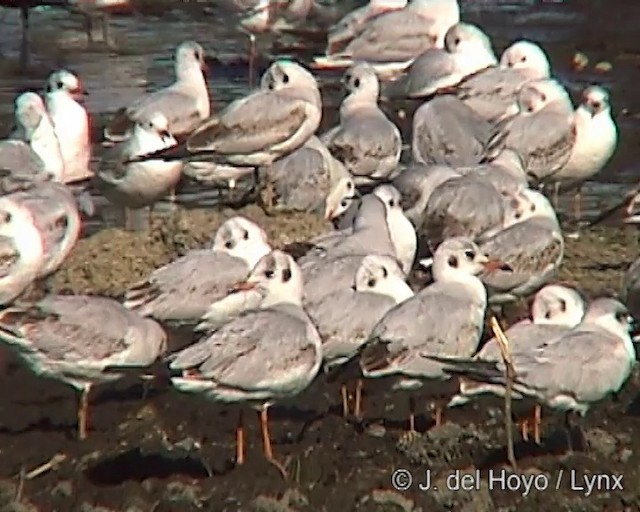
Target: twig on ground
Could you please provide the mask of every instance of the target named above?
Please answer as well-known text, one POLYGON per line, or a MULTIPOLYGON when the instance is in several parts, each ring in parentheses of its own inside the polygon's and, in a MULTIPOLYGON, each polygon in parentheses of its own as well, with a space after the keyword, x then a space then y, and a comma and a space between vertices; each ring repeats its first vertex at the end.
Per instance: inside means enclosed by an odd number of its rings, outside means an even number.
POLYGON ((49 461, 35 468, 24 475, 24 479, 29 480, 37 477, 46 472, 57 469, 58 465, 67 459, 67 455, 62 453, 58 453, 53 456, 49 461))

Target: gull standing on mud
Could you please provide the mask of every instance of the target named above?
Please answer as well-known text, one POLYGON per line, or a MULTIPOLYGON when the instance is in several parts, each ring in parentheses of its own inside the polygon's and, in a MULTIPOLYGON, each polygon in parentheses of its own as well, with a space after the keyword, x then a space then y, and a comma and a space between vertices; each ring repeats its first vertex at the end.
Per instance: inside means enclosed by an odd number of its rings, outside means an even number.
POLYGON ((121 142, 130 136, 136 122, 145 122, 157 113, 163 114, 168 123, 168 128, 174 136, 185 136, 190 133, 205 119, 210 116, 210 101, 207 86, 203 72, 206 68, 204 50, 197 42, 187 41, 182 43, 177 47, 175 57, 175 69, 176 81, 170 86, 144 95, 130 105, 119 110, 105 127, 104 134, 106 139, 115 142, 121 142))
MULTIPOLYGON (((317 328, 323 341, 322 347, 324 366, 326 371, 346 363, 356 355, 360 347, 368 338, 374 326, 392 307, 413 296, 413 292, 405 281, 405 276, 395 259, 388 256, 368 255, 363 258, 351 284, 347 286, 343 283, 322 301, 304 305, 317 328)), ((356 389, 355 416, 360 417, 361 402, 360 397, 360 384, 356 389)), ((342 389, 343 413, 345 417, 348 413, 348 403, 345 385, 342 389)))
POLYGON ((347 169, 354 177, 356 185, 366 184, 387 178, 396 168, 399 161, 402 148, 402 141, 399 129, 386 116, 378 106, 379 82, 374 70, 371 66, 361 62, 346 70, 343 81, 349 94, 343 101, 340 110, 340 124, 327 132, 320 137, 334 157, 343 163, 347 169))
POLYGON ((519 92, 524 85, 533 80, 549 78, 550 74, 550 66, 547 55, 541 47, 530 41, 522 40, 514 43, 503 52, 498 66, 490 67, 463 80, 455 89, 456 95, 483 118, 493 124, 518 113, 517 98, 519 92))
POLYGON ((33 215, 26 206, 17 201, 10 195, 0 196, 0 252, 3 262, 2 269, 0 273, 0 305, 7 305, 23 293, 28 286, 36 280, 42 269, 45 261, 44 241, 40 232, 34 222, 33 215))
POLYGON ((519 113, 505 123, 505 127, 493 140, 488 151, 490 157, 504 148, 515 150, 521 157, 527 174, 539 182, 544 182, 563 167, 569 159, 576 139, 576 131, 573 106, 565 88, 552 78, 528 82, 520 91, 518 98, 519 113))
POLYGON ((322 68, 347 67, 358 61, 368 62, 382 75, 391 76, 405 69, 419 55, 431 47, 443 47, 445 34, 450 27, 459 22, 460 11, 457 0, 410 0, 404 8, 383 13, 367 21, 361 32, 337 53, 314 59, 316 67, 322 68))
POLYGON ((384 92, 384 96, 388 98, 420 98, 430 96, 438 92, 455 86, 468 76, 473 75, 498 64, 489 38, 479 27, 466 23, 461 22, 454 25, 447 31, 444 41, 444 48, 430 48, 415 59, 404 74, 394 81, 384 92))
POLYGON ((278 60, 269 67, 262 77, 260 89, 243 98, 235 100, 219 113, 200 124, 187 139, 185 145, 170 150, 148 155, 147 160, 159 156, 166 159, 202 160, 241 166, 257 167, 269 164, 301 147, 316 131, 320 123, 322 112, 321 98, 317 83, 312 74, 300 65, 288 60, 278 60))
MULTIPOLYGON (((109 201, 125 208, 126 222, 127 229, 143 230, 147 227, 144 221, 144 216, 140 216, 140 210, 150 206, 170 193, 180 180, 183 164, 179 161, 165 161, 161 159, 153 159, 141 161, 130 161, 136 157, 177 145, 177 141, 169 131, 167 118, 161 112, 156 112, 147 119, 136 121, 131 137, 114 147, 103 156, 96 178, 97 186, 109 201), (130 209, 136 210, 135 219, 130 209)), ((150 222, 147 216, 146 223, 150 222)))
POLYGON ((403 9, 407 4, 407 0, 369 0, 367 5, 357 8, 348 13, 329 29, 327 35, 327 40, 326 55, 331 55, 341 51, 357 36, 361 33, 369 20, 389 11, 403 9))
POLYGON ((67 70, 58 70, 50 75, 46 83, 45 98, 46 107, 52 122, 59 145, 64 164, 63 182, 68 183, 85 180, 94 174, 89 167, 91 158, 91 145, 89 127, 89 117, 85 108, 76 100, 81 96, 87 94, 78 77, 67 70))
POLYGON ((196 324, 212 304, 224 298, 232 286, 245 279, 260 259, 271 251, 266 234, 258 225, 241 216, 235 216, 225 221, 217 230, 211 248, 192 250, 177 260, 153 271, 148 278, 130 287, 125 293, 124 306, 135 311, 143 316, 150 316, 162 322, 175 322, 185 324, 196 324))
POLYGON ((550 281, 555 275, 562 261, 564 253, 564 242, 562 232, 555 211, 545 196, 533 190, 525 189, 519 193, 525 198, 522 205, 511 213, 514 218, 512 224, 480 243, 481 250, 493 258, 501 260, 511 268, 508 272, 496 270, 481 277, 489 292, 490 304, 500 304, 526 297, 535 292, 550 281))
MULTIPOLYGON (((436 397, 449 393, 439 389, 438 383, 446 387, 450 384, 448 374, 443 372, 443 366, 425 358, 423 354, 439 356, 471 357, 477 349, 483 330, 487 296, 484 286, 477 276, 486 270, 500 268, 502 263, 489 260, 471 240, 460 237, 445 240, 438 248, 434 256, 433 271, 434 283, 390 310, 374 328, 360 355, 360 367, 365 378, 378 378, 389 377, 394 380, 393 389, 413 392, 421 388, 428 380, 429 393, 436 397)), ((442 407, 436 402, 435 409, 436 427, 441 424, 442 407)), ((410 431, 415 430, 413 418, 414 410, 413 399, 411 399, 410 431)))
MULTIPOLYGON (((522 354, 518 359, 518 368, 513 390, 521 396, 531 398, 548 407, 566 413, 568 428, 570 414, 574 412, 584 416, 592 405, 619 391, 631 375, 636 362, 636 354, 630 335, 633 319, 624 305, 612 298, 603 298, 592 301, 581 323, 564 334, 522 354)), ((447 370, 471 376, 475 380, 504 385, 504 369, 501 361, 497 361, 492 369, 483 362, 478 362, 477 366, 462 362, 462 368, 456 368, 456 362, 447 370)), ((571 433, 568 429, 567 434, 570 451, 572 448, 571 433)))
POLYGON ((16 98, 15 103, 16 138, 0 141, 0 165, 2 169, 8 171, 13 175, 25 178, 50 177, 57 181, 62 181, 64 174, 64 163, 58 141, 50 118, 42 99, 38 94, 31 92, 26 92, 16 98))
POLYGON ((45 277, 53 273, 59 268, 75 246, 80 234, 82 223, 76 199, 70 189, 65 184, 54 182, 45 182, 31 184, 23 190, 10 195, 11 199, 27 208, 31 214, 33 223, 41 236, 44 253, 43 265, 38 273, 38 277, 45 277))
POLYGON ((608 92, 600 86, 591 86, 584 90, 582 102, 574 114, 576 137, 569 159, 563 167, 550 178, 555 184, 554 204, 557 208, 559 191, 577 187, 577 191, 574 200, 574 213, 577 221, 581 217, 581 187, 584 182, 599 172, 608 162, 616 149, 618 137, 618 130, 615 122, 612 118, 608 92))
POLYGON ((49 295, 31 307, 10 307, 0 312, 0 342, 12 346, 34 373, 63 381, 81 392, 80 403, 78 410, 78 435, 81 440, 87 438, 87 419, 89 403, 89 392, 94 384, 118 380, 125 374, 117 368, 148 367, 166 352, 166 335, 160 326, 151 319, 145 319, 125 308, 114 299, 83 295, 49 295))
MULTIPOLYGON (((171 378, 173 385, 182 392, 201 394, 207 399, 228 403, 249 402, 259 409, 264 455, 286 476, 286 470, 273 454, 268 426, 268 408, 279 399, 292 396, 304 390, 316 377, 322 362, 322 344, 317 330, 302 307, 303 279, 300 269, 291 256, 280 251, 274 251, 262 258, 245 282, 238 285, 239 289, 255 288, 265 296, 260 308, 244 313, 204 339, 178 353, 170 364, 170 369, 182 371, 184 376, 171 378)), ((244 426, 241 412, 238 425, 236 463, 244 463, 244 426)))

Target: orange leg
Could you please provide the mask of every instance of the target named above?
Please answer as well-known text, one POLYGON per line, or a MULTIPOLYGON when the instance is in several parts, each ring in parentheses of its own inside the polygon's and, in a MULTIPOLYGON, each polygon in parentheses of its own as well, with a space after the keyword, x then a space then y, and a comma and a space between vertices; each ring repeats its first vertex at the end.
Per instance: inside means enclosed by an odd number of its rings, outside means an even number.
POLYGON ((274 457, 270 439, 268 424, 268 407, 263 407, 259 413, 261 428, 263 448, 264 454, 267 460, 277 468, 286 480, 287 475, 286 468, 278 461, 274 457))
POLYGON ((340 389, 341 395, 342 405, 343 417, 347 417, 349 414, 349 404, 348 393, 347 388, 345 384, 343 384, 340 389))
POLYGON ((413 396, 409 396, 409 432, 414 433, 412 432, 416 432, 415 427, 415 400, 413 396))
POLYGON ((89 395, 91 387, 91 384, 86 384, 84 388, 81 393, 78 411, 78 436, 81 441, 87 438, 88 424, 89 395))
POLYGON ((245 435, 243 421, 243 411, 240 409, 238 417, 238 423, 236 429, 236 465, 243 465, 245 458, 245 435))
POLYGON ((358 379, 356 383, 355 398, 354 416, 359 419, 362 417, 362 395, 363 383, 362 379, 358 379))
POLYGON ((542 421, 541 414, 542 412, 540 404, 536 404, 534 411, 534 440, 536 444, 541 445, 541 419, 542 421))
POLYGON ((520 427, 521 433, 522 438, 524 442, 528 442, 529 438, 529 420, 527 419, 523 419, 518 421, 518 426, 520 427))
POLYGON ((434 414, 435 426, 436 428, 441 426, 443 422, 443 409, 441 405, 435 404, 434 405, 434 414))

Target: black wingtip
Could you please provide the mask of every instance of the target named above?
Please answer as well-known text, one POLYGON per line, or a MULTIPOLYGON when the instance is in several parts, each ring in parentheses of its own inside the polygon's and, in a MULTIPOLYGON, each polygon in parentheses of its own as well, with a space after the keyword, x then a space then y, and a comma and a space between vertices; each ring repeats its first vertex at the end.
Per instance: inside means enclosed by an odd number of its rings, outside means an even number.
POLYGON ((130 158, 124 162, 125 164, 130 163, 141 162, 153 160, 160 160, 169 161, 182 160, 187 158, 191 155, 187 150, 186 145, 182 144, 141 155, 135 156, 130 158))

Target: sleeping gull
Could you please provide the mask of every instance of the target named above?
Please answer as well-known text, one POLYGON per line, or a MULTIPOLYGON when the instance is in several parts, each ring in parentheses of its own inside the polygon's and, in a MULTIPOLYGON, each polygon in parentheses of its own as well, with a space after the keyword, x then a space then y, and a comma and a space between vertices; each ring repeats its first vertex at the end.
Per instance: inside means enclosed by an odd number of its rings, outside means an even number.
POLYGON ((530 81, 548 78, 550 74, 550 65, 546 54, 542 48, 533 42, 522 40, 514 43, 503 52, 498 66, 490 67, 463 80, 455 89, 455 94, 483 118, 492 123, 498 122, 518 113, 517 96, 521 88, 530 81))
POLYGON ((349 93, 340 106, 340 124, 322 135, 321 139, 327 146, 332 155, 344 164, 348 171, 353 175, 357 185, 366 184, 387 178, 396 168, 399 161, 402 147, 402 141, 400 132, 396 125, 391 122, 378 106, 379 81, 372 67, 364 62, 351 67, 345 72, 343 80, 349 93))
POLYGON ((525 207, 514 212, 515 223, 484 240, 480 245, 483 252, 506 263, 510 268, 510 272, 494 271, 483 275, 482 279, 489 291, 490 303, 501 304, 530 295, 549 282, 556 273, 562 261, 564 253, 564 242, 561 229, 554 210, 547 198, 541 193, 528 189, 519 192, 527 201, 525 207))
POLYGON ((26 206, 21 204, 10 195, 0 196, 0 252, 2 256, 2 265, 0 275, 0 304, 6 305, 22 294, 25 290, 38 276, 44 264, 45 259, 44 246, 44 241, 40 232, 34 222, 33 216, 26 206))
POLYGON ((386 12, 395 10, 402 9, 406 6, 408 0, 369 0, 368 4, 358 8, 348 13, 329 29, 327 35, 327 42, 326 55, 332 55, 344 49, 357 35, 361 33, 369 20, 386 12))
POLYGON ((569 159, 563 167, 550 178, 555 183, 555 192, 554 203, 557 207, 558 201, 557 196, 560 191, 577 187, 574 205, 575 218, 579 220, 581 213, 581 187, 583 183, 601 170, 611 158, 617 146, 618 134, 616 123, 612 118, 608 92, 600 86, 591 86, 584 90, 581 104, 575 111, 575 118, 576 138, 569 159))
POLYGON ((486 148, 494 134, 494 127, 482 118, 478 114, 456 97, 451 95, 436 97, 420 106, 414 114, 411 147, 413 158, 416 162, 434 165, 448 165, 453 167, 477 165, 485 156, 486 148))
POLYGON ((508 214, 519 203, 516 195, 507 193, 503 195, 492 185, 484 180, 471 174, 455 177, 445 181, 435 188, 429 197, 418 232, 420 239, 425 241, 432 254, 441 242, 448 238, 456 236, 463 236, 475 240, 479 240, 503 228, 508 214))
POLYGON ((40 233, 42 240, 44 255, 43 265, 38 273, 38 277, 45 277, 57 271, 74 247, 80 235, 82 224, 77 202, 71 190, 65 184, 54 182, 33 183, 24 190, 10 195, 12 200, 27 208, 31 214, 33 223, 40 233))
POLYGON ((163 114, 169 123, 168 128, 176 136, 182 136, 188 134, 210 115, 210 105, 209 94, 203 72, 205 68, 204 51, 198 43, 191 41, 182 42, 177 48, 175 55, 175 69, 176 81, 170 86, 144 95, 130 105, 119 110, 105 128, 104 135, 106 139, 115 142, 119 142, 129 137, 136 121, 144 122, 157 113, 163 114))
POLYGON ((312 74, 300 65, 288 60, 278 60, 271 65, 263 75, 260 88, 244 98, 237 99, 219 113, 201 123, 187 139, 186 144, 173 149, 149 155, 144 159, 152 159, 161 155, 166 159, 202 160, 241 166, 257 167, 269 164, 301 147, 316 131, 321 119, 321 98, 317 83, 312 74))
POLYGON ((55 131, 42 99, 38 94, 31 92, 26 92, 17 97, 15 101, 15 114, 17 129, 20 139, 12 139, 0 141, 0 169, 7 170, 13 174, 27 178, 48 175, 57 181, 61 181, 64 174, 64 163, 55 131))
POLYGON ((192 250, 178 259, 154 271, 144 280, 131 286, 125 293, 124 306, 144 316, 150 316, 159 321, 196 324, 207 311, 210 305, 226 296, 230 288, 238 282, 244 280, 259 260, 270 251, 266 235, 260 227, 251 221, 241 216, 235 216, 225 221, 217 230, 211 248, 192 250))
POLYGON ((125 308, 114 299, 82 295, 49 295, 34 305, 27 307, 9 307, 0 313, 0 341, 13 347, 34 373, 63 381, 81 392, 80 403, 78 410, 78 435, 81 440, 87 438, 87 419, 90 390, 94 384, 118 380, 124 373, 117 368, 148 367, 166 352, 166 335, 159 325, 152 320, 143 318, 125 308))
POLYGON ((270 165, 260 169, 260 180, 261 184, 260 199, 260 204, 267 213, 296 211, 314 213, 325 215, 327 208, 331 209, 338 206, 333 204, 333 198, 349 185, 354 186, 351 176, 342 163, 332 156, 328 149, 316 136, 312 136, 302 147, 270 165))
POLYGON ((383 13, 367 21, 361 32, 342 49, 325 57, 315 58, 315 66, 320 68, 347 67, 358 61, 367 62, 376 68, 377 72, 387 76, 403 70, 419 55, 431 47, 443 47, 445 32, 453 25, 458 23, 460 14, 457 0, 410 0, 404 8, 383 13))
MULTIPOLYGON (((433 269, 434 283, 390 310, 374 328, 360 355, 360 364, 364 378, 375 378, 390 377, 394 381, 393 389, 416 391, 424 385, 430 387, 429 393, 438 397, 437 384, 452 384, 442 366, 421 356, 425 354, 440 356, 469 357, 475 353, 483 330, 487 296, 484 286, 477 276, 485 270, 503 266, 500 262, 489 260, 471 240, 460 237, 445 240, 438 248, 434 256, 433 269)), ((436 405, 436 426, 441 424, 441 405, 436 405)), ((414 430, 413 414, 415 409, 411 403, 410 430, 414 430)))
POLYGON ((514 151, 509 149, 504 149, 494 158, 490 161, 475 166, 465 167, 457 167, 456 170, 461 175, 472 175, 492 185, 497 190, 502 193, 516 193, 523 189, 528 187, 528 182, 527 178, 520 155, 514 151))
POLYGON ((430 96, 438 92, 455 86, 468 76, 473 75, 497 64, 497 60, 492 48, 490 39, 481 29, 474 25, 460 22, 449 28, 444 39, 444 48, 430 48, 415 59, 404 74, 392 83, 384 92, 384 96, 388 98, 420 98, 430 96))
POLYGON ((86 94, 81 82, 76 75, 66 70, 58 70, 51 74, 47 80, 45 95, 46 108, 52 121, 55 133, 59 143, 64 166, 62 181, 66 183, 84 180, 94 175, 89 166, 91 158, 91 146, 89 126, 89 117, 87 111, 76 99, 81 95, 86 94))
MULTIPOLYGON (((390 308, 414 295, 405 281, 405 276, 395 260, 387 256, 369 255, 363 258, 351 283, 341 283, 335 291, 319 302, 305 304, 305 308, 318 330, 322 339, 323 364, 326 371, 346 363, 356 354, 360 347, 368 338, 374 326, 390 308)), ((348 404, 346 398, 346 386, 342 386, 343 414, 348 415, 348 404)), ((360 417, 360 395, 357 386, 354 416, 360 417)))
MULTIPOLYGON (((509 342, 509 351, 515 370, 519 371, 519 363, 522 353, 526 359, 527 353, 566 333, 581 322, 585 312, 585 303, 580 294, 574 289, 559 285, 547 285, 536 293, 531 309, 531 319, 523 320, 506 329, 505 334, 509 342)), ((460 393, 449 402, 450 407, 463 405, 476 398, 490 393, 501 397, 504 388, 498 385, 479 382, 469 379, 460 379, 460 393)), ((497 362, 502 360, 501 350, 496 338, 491 338, 473 358, 475 360, 497 362)), ((532 417, 535 443, 540 443, 540 433, 541 411, 537 404, 532 417)), ((519 421, 523 439, 528 440, 530 418, 519 421)))
MULTIPOLYGON (((584 416, 592 405, 619 391, 632 373, 636 360, 636 355, 630 335, 633 320, 625 306, 616 300, 607 297, 592 301, 581 323, 567 332, 521 355, 518 359, 518 370, 514 384, 514 391, 554 410, 565 412, 568 428, 570 415, 573 411, 584 416)), ((470 376, 476 380, 505 385, 503 365, 499 360, 492 368, 484 362, 478 362, 477 366, 466 363, 458 370, 454 362, 448 370, 470 376)), ((569 449, 571 449, 571 431, 567 429, 569 449)))
MULTIPOLYGON (((290 256, 280 251, 274 251, 262 258, 245 282, 238 285, 239 289, 255 289, 265 296, 259 309, 247 311, 204 339, 178 353, 170 365, 170 369, 182 371, 184 376, 172 378, 172 384, 182 392, 201 394, 209 400, 231 403, 249 402, 259 409, 263 445, 265 457, 285 475, 285 469, 273 456, 268 426, 268 408, 279 399, 295 395, 304 390, 316 377, 322 362, 322 349, 320 335, 302 307, 303 280, 300 268, 290 256)), ((244 433, 241 415, 237 435, 237 464, 244 463, 244 433)))
POLYGON ((140 218, 134 218, 129 209, 139 210, 152 205, 170 193, 180 180, 182 165, 180 161, 147 160, 139 162, 129 161, 134 157, 176 145, 177 141, 169 131, 167 118, 161 112, 157 112, 148 119, 136 122, 131 137, 114 147, 103 156, 96 178, 98 187, 108 200, 117 205, 125 207, 127 229, 138 229, 142 226, 138 222, 140 218))
POLYGON ((441 184, 451 178, 459 176, 458 172, 449 166, 431 165, 419 163, 413 163, 402 170, 400 174, 393 180, 392 185, 400 192, 402 199, 402 206, 406 217, 412 222, 415 227, 419 227, 422 222, 423 215, 432 192, 441 184))
POLYGON ((528 82, 520 91, 518 98, 519 113, 505 123, 503 129, 490 144, 488 152, 489 156, 504 148, 515 150, 521 157, 525 170, 530 177, 539 182, 547 180, 562 168, 569 159, 576 137, 573 106, 565 88, 553 79, 542 79, 528 82))

